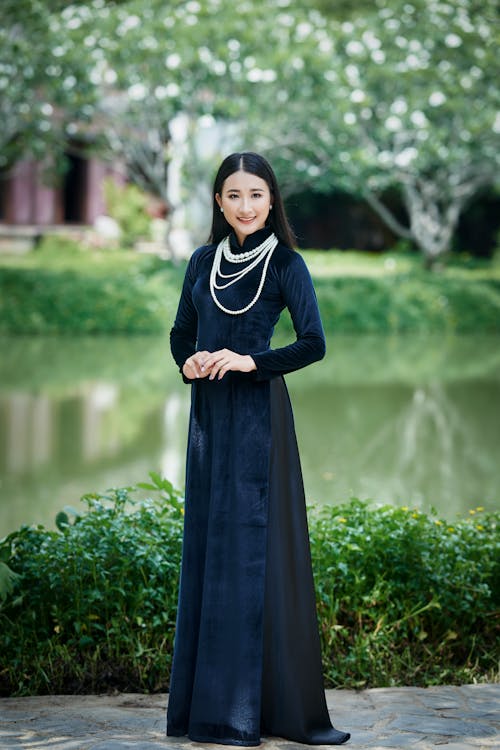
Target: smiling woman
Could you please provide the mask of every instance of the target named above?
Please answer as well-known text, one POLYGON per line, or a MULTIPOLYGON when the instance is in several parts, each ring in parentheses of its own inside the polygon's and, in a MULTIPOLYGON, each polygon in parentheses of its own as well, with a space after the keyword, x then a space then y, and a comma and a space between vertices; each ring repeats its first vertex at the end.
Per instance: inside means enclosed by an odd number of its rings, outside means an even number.
POLYGON ((239 170, 224 180, 222 194, 216 193, 216 199, 221 212, 225 214, 226 220, 233 228, 239 243, 243 244, 246 237, 253 232, 264 227, 272 207, 270 190, 266 182, 258 176, 239 170))
POLYGON ((192 384, 186 479, 186 498, 182 569, 166 733, 177 737, 187 734, 194 741, 256 746, 262 733, 309 744, 342 744, 350 735, 332 728, 325 700, 302 478, 289 396, 282 376, 324 357, 325 342, 313 285, 302 257, 291 249, 293 239, 274 174, 266 160, 254 153, 236 153, 223 160, 214 182, 211 242, 195 251, 189 264, 171 337, 171 350, 185 382, 192 384), (291 314, 297 340, 276 350, 269 347, 274 327, 285 307, 291 314))

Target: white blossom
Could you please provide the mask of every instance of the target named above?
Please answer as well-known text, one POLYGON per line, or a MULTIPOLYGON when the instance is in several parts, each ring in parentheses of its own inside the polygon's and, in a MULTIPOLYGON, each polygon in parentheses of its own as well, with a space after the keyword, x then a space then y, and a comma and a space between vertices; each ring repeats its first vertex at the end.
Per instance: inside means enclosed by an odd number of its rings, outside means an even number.
POLYGON ((394 132, 400 130, 402 126, 402 123, 399 117, 392 115, 387 118, 385 122, 385 126, 389 131, 394 132))
POLYGON ((394 159, 395 164, 400 167, 406 167, 418 156, 418 152, 416 148, 412 147, 408 147, 396 155, 394 159))
POLYGON ((393 154, 389 151, 384 151, 386 150, 379 152, 378 157, 377 156, 378 161, 381 166, 391 166, 393 163, 393 154))
POLYGON ((359 70, 356 65, 350 64, 346 66, 345 71, 348 80, 351 85, 355 85, 359 80, 359 70))
POLYGON ((406 63, 409 69, 416 70, 420 68, 425 67, 425 65, 422 65, 422 61, 416 54, 411 54, 406 57, 406 63))
POLYGON ((299 41, 306 39, 312 32, 312 28, 311 24, 306 22, 302 22, 297 25, 296 30, 296 36, 299 41))
POLYGON ((167 96, 172 98, 178 96, 180 92, 180 88, 178 84, 174 82, 171 82, 167 84, 166 89, 167 96))
POLYGON ((213 63, 212 67, 213 71, 216 75, 221 76, 225 74, 227 70, 227 68, 226 63, 222 60, 215 60, 213 63))
POLYGON ((382 64, 385 62, 386 56, 383 50, 373 50, 371 54, 371 59, 377 64, 382 64))
POLYGON ((139 82, 131 85, 128 89, 128 94, 130 98, 135 101, 140 101, 144 99, 147 94, 147 90, 144 84, 139 82))
POLYGON ((403 98, 399 97, 393 101, 390 107, 391 112, 397 115, 405 114, 408 109, 408 104, 403 98))
POLYGON ((130 30, 137 27, 141 24, 141 19, 136 15, 130 15, 125 18, 121 25, 117 30, 120 35, 124 35, 126 33, 130 30))
POLYGON ((400 26, 400 22, 398 19, 394 18, 390 18, 385 21, 385 26, 388 31, 393 32, 397 31, 398 30, 400 26))
POLYGON ((364 51, 364 47, 362 43, 356 40, 352 40, 347 43, 346 47, 346 51, 348 55, 353 56, 362 54, 364 51))
POLYGON ((181 62, 181 58, 179 54, 177 53, 171 53, 166 57, 165 62, 166 67, 170 69, 174 69, 178 68, 181 62))
POLYGON ((451 48, 455 48, 459 47, 462 43, 462 41, 461 37, 454 33, 450 33, 446 35, 445 40, 444 40, 446 45, 451 48))
POLYGON ((446 101, 446 97, 443 92, 438 91, 434 91, 429 97, 429 104, 434 107, 440 106, 442 104, 446 101))
POLYGON ((372 31, 365 31, 362 35, 363 42, 364 42, 367 48, 371 50, 378 49, 381 47, 381 41, 375 35, 372 31))
POLYGON ((357 103, 361 103, 365 98, 365 93, 360 89, 354 89, 351 93, 350 98, 352 102, 357 103))
POLYGON ((428 123, 428 120, 424 113, 419 110, 414 110, 410 116, 410 120, 412 124, 419 128, 427 127, 428 123))

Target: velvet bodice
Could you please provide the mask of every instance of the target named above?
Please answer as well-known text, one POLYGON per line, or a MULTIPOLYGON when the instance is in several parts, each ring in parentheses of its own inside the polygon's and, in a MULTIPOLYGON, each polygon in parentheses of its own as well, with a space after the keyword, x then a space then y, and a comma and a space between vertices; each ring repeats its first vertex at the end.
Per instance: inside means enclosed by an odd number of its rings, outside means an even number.
MULTIPOLYGON (((272 255, 261 295, 253 307, 244 314, 231 315, 222 311, 215 305, 209 290, 209 280, 216 248, 215 244, 204 245, 194 252, 188 264, 177 314, 171 333, 171 350, 180 370, 188 357, 198 350, 215 351, 224 347, 241 354, 251 354, 258 370, 246 376, 259 380, 264 380, 296 370, 322 358, 325 352, 324 335, 312 281, 302 256, 279 242, 272 255), (289 308, 297 340, 283 348, 271 349, 270 344, 275 326, 284 307, 289 308)), ((235 284, 217 292, 218 298, 227 309, 238 309, 248 304, 256 293, 263 268, 262 263, 235 284)), ((234 234, 229 235, 233 253, 250 251, 270 235, 271 228, 265 227, 246 238, 241 247, 234 234)), ((223 258, 221 269, 223 273, 234 272, 234 268, 223 258)))

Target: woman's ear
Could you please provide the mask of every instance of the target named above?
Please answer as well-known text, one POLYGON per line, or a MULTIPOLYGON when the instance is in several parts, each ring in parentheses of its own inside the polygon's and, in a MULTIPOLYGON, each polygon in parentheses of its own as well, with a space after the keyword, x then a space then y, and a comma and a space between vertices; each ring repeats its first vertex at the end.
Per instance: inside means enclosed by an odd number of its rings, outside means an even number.
POLYGON ((221 206, 222 208, 222 201, 219 193, 216 193, 215 195, 215 199, 220 208, 221 206))

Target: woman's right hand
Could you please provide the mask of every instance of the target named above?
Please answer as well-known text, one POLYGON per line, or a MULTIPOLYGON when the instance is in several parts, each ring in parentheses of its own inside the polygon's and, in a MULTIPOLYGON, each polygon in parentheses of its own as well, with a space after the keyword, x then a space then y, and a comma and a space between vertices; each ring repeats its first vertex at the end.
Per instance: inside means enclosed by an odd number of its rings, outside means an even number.
POLYGON ((188 379, 204 378, 210 375, 210 370, 204 369, 205 362, 211 353, 207 351, 199 351, 187 358, 183 366, 182 371, 185 377, 188 379))

